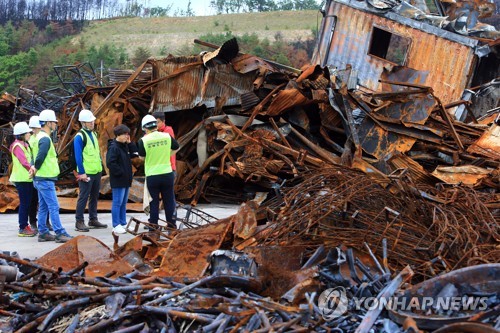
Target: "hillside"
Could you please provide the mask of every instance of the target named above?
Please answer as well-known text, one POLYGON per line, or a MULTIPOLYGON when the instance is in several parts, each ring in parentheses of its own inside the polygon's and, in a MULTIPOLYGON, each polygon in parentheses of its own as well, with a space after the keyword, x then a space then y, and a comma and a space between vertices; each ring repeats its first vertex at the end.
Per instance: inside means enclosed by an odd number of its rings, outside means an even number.
POLYGON ((193 43, 193 39, 200 39, 219 45, 233 37, 239 38, 240 51, 298 68, 309 62, 313 52, 315 39, 313 35, 321 21, 320 11, 309 11, 279 11, 256 13, 230 14, 211 16, 146 18, 134 17, 100 20, 83 22, 52 22, 45 27, 39 27, 31 20, 15 26, 9 23, 4 27, 0 26, 0 90, 15 94, 21 86, 36 91, 43 91, 60 85, 59 79, 54 70, 54 66, 60 66, 83 63, 90 63, 94 69, 101 68, 104 77, 109 69, 134 69, 151 56, 184 55, 194 55, 205 49, 193 43))
POLYGON ((279 33, 286 42, 309 39, 312 35, 312 31, 317 29, 321 19, 321 14, 317 11, 280 11, 257 13, 230 14, 211 16, 185 17, 141 18, 124 18, 108 20, 94 21, 79 34, 72 39, 73 45, 100 46, 107 43, 111 43, 118 47, 124 47, 130 56, 139 46, 149 49, 153 55, 158 55, 168 53, 179 55, 192 48, 194 39, 209 33, 216 34, 222 34, 229 32, 236 36, 255 33, 261 39, 267 38, 271 43, 275 41, 275 36, 279 33))

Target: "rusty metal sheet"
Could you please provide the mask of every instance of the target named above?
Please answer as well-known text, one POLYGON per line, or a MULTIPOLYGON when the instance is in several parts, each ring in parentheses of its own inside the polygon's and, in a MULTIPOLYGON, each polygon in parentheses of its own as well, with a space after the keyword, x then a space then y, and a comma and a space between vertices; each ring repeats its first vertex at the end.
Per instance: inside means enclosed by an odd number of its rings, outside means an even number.
POLYGON ((359 170, 363 172, 373 178, 377 183, 383 187, 385 187, 391 182, 387 176, 361 157, 356 154, 353 158, 352 163, 352 168, 359 170))
POLYGON ((268 266, 278 270, 295 271, 301 269, 301 261, 303 257, 303 254, 306 248, 304 245, 298 245, 294 246, 269 246, 247 247, 244 251, 254 254, 256 262, 260 266, 268 266))
POLYGON ((7 186, 8 181, 8 177, 3 177, 0 181, 0 213, 4 213, 8 210, 14 210, 18 207, 20 203, 16 188, 13 186, 7 186))
POLYGON ((267 287, 263 294, 279 297, 295 285, 296 273, 293 272, 300 270, 302 261, 306 247, 302 245, 294 246, 257 246, 245 248, 245 252, 255 255, 255 260, 258 265, 258 275, 267 287))
POLYGON ((485 115, 479 119, 478 120, 478 124, 485 125, 489 125, 493 123, 498 116, 500 114, 496 113, 491 113, 493 114, 485 115))
POLYGON ((139 252, 142 250, 143 244, 143 235, 139 235, 135 237, 128 241, 117 249, 115 250, 115 254, 116 254, 123 257, 127 254, 132 251, 139 252))
MULTIPOLYGON (((122 124, 125 111, 118 107, 114 104, 111 104, 102 110, 100 115, 96 120, 96 131, 98 131, 98 138, 100 150, 101 155, 104 169, 108 174, 108 170, 106 164, 106 158, 108 146, 108 140, 113 139, 114 137, 113 132, 113 128, 120 124, 122 124)), ((92 106, 94 110, 99 106, 105 103, 107 98, 105 99, 98 94, 94 94, 92 98, 92 106)), ((97 116, 97 110, 96 113, 97 116)))
POLYGON ((217 222, 194 229, 189 230, 185 230, 177 235, 170 243, 165 253, 159 269, 156 273, 159 276, 197 278, 201 278, 204 274, 209 265, 208 258, 211 253, 219 248, 226 236, 232 224, 231 219, 228 218, 217 222))
POLYGON ((407 169, 411 176, 411 179, 417 182, 426 183, 432 185, 440 181, 428 172, 419 164, 408 156, 401 154, 396 154, 388 159, 388 163, 392 165, 394 170, 401 169, 407 169))
POLYGON ((117 276, 132 272, 135 269, 125 261, 113 253, 114 252, 98 239, 88 236, 77 236, 41 257, 36 262, 42 265, 56 269, 60 267, 66 272, 80 265, 84 262, 88 262, 89 265, 85 268, 85 272, 88 277, 104 276, 109 273, 115 271, 117 276))
POLYGON ((276 116, 296 106, 301 106, 307 104, 312 101, 305 96, 297 89, 293 88, 280 91, 277 95, 273 100, 265 113, 266 115, 271 116, 276 116))
POLYGON ((431 173, 436 177, 448 184, 456 184, 461 183, 467 185, 474 185, 484 178, 488 176, 492 171, 483 168, 471 165, 465 165, 463 166, 455 166, 445 167, 441 166, 437 168, 431 173))
POLYGON ((327 68, 323 68, 318 65, 310 65, 305 68, 301 74, 295 81, 303 88, 309 87, 315 90, 326 90, 330 84, 330 74, 327 68))
POLYGON ((232 216, 233 226, 233 232, 234 236, 244 240, 249 238, 253 236, 256 230, 257 226, 257 222, 255 210, 256 209, 255 204, 252 204, 252 201, 242 204, 236 214, 232 216))
POLYGON ((417 138, 424 139, 437 143, 441 142, 440 138, 433 132, 427 133, 418 128, 417 124, 424 124, 437 103, 432 96, 426 95, 415 95, 411 99, 404 103, 393 103, 373 113, 374 118, 380 116, 380 120, 384 118, 392 120, 399 120, 403 126, 386 122, 382 123, 385 128, 379 127, 380 121, 376 122, 370 117, 365 117, 359 128, 358 133, 359 137, 362 138, 361 144, 364 151, 380 159, 393 154, 397 151, 404 153, 411 149, 417 138))
POLYGON ((493 123, 491 127, 481 135, 481 137, 469 147, 467 151, 471 153, 475 153, 480 155, 489 157, 496 160, 500 159, 500 126, 493 123))
POLYGON ((153 79, 157 80, 168 76, 184 67, 200 62, 200 64, 192 67, 185 71, 168 79, 160 81, 155 88, 152 97, 152 112, 167 112, 188 109, 203 105, 207 107, 216 107, 216 98, 221 97, 226 98, 225 105, 240 105, 240 94, 253 91, 253 82, 256 76, 252 73, 243 74, 236 72, 231 64, 216 65, 215 67, 209 68, 203 66, 198 55, 189 57, 171 57, 152 60, 153 70, 153 79))
POLYGON ((233 68, 238 72, 244 74, 254 71, 259 70, 266 69, 270 71, 274 71, 274 68, 267 62, 260 58, 253 55, 247 54, 241 54, 232 60, 233 68))
POLYGON ((239 46, 235 37, 231 39, 226 41, 219 47, 215 50, 210 52, 202 52, 202 59, 205 66, 209 66, 215 63, 228 63, 238 55, 239 51, 239 46))
POLYGON ((348 64, 352 65, 353 75, 357 75, 358 84, 374 91, 381 89, 378 81, 385 69, 391 69, 396 68, 396 64, 377 57, 368 55, 372 34, 373 26, 380 27, 389 32, 411 40, 404 66, 422 72, 429 71, 429 76, 421 83, 432 87, 434 92, 446 104, 460 99, 463 91, 470 83, 472 69, 475 64, 474 47, 478 44, 477 40, 446 31, 423 22, 408 19, 391 12, 375 14, 368 11, 365 1, 338 1, 327 1, 325 8, 326 12, 318 40, 318 47, 313 56, 312 63, 330 66, 334 68, 342 69, 346 68, 348 64))
POLYGON ((424 84, 429 74, 429 71, 418 71, 411 68, 403 67, 397 67, 389 71, 384 69, 381 75, 382 83, 381 85, 382 91, 403 91, 408 89, 407 87, 384 83, 384 81, 401 82, 411 83, 418 84, 424 84))

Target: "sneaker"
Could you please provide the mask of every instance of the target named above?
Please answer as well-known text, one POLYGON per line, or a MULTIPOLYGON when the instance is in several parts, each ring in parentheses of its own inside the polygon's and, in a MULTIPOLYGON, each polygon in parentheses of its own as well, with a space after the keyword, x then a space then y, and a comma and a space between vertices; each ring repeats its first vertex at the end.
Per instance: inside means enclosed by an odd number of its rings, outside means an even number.
POLYGON ((54 241, 56 238, 56 237, 48 232, 47 233, 41 234, 38 235, 38 242, 54 241))
POLYGON ((86 226, 84 221, 76 221, 75 226, 75 231, 84 232, 89 232, 89 228, 86 226))
POLYGON ((108 227, 108 225, 103 223, 101 223, 96 219, 94 220, 90 220, 89 223, 89 228, 96 229, 103 229, 108 227))
POLYGON ((18 235, 20 237, 34 237, 37 233, 36 231, 32 229, 30 225, 27 225, 24 229, 20 229, 18 235))
POLYGON ((62 233, 60 234, 55 236, 55 242, 58 243, 64 243, 72 239, 73 237, 66 233, 62 233))
POLYGON ((113 228, 113 232, 116 234, 124 234, 128 231, 121 225, 117 225, 117 226, 113 228))

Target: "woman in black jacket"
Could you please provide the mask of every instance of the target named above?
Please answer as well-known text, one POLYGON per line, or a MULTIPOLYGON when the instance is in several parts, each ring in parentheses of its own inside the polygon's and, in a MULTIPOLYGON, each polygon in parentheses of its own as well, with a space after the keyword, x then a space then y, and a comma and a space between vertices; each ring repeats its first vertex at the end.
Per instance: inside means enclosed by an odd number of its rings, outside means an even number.
POLYGON ((106 164, 109 170, 109 177, 112 190, 112 217, 113 233, 122 234, 126 233, 125 224, 126 226, 126 206, 128 199, 129 190, 132 184, 132 167, 131 158, 138 157, 137 149, 134 144, 130 142, 130 130, 127 126, 122 124, 114 128, 115 140, 108 140, 108 149, 106 159, 106 164))

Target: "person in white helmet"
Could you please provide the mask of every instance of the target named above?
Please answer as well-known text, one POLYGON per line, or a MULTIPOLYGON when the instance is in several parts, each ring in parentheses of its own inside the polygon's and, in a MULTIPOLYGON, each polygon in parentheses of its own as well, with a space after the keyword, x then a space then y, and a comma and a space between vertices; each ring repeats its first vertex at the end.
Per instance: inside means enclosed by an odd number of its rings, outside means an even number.
POLYGON ((10 147, 10 150, 12 158, 12 170, 9 181, 15 185, 19 196, 20 203, 18 211, 18 218, 19 228, 18 237, 33 237, 36 235, 36 231, 32 229, 28 222, 28 214, 30 210, 31 200, 34 191, 33 182, 29 174, 32 158, 28 142, 31 135, 31 130, 26 122, 21 122, 14 125, 13 134, 15 136, 15 140, 10 147))
MULTIPOLYGON (((157 122, 157 130, 160 132, 167 133, 174 139, 175 139, 175 135, 174 131, 172 127, 167 125, 165 121, 165 113, 163 112, 157 112, 152 115, 156 118, 157 122)), ((174 174, 174 183, 175 185, 176 169, 176 155, 172 154, 170 158, 171 160, 171 164, 172 170, 174 174)), ((173 197, 172 195, 173 204, 175 208, 177 206, 176 205, 175 192, 173 197)), ((177 217, 176 210, 174 207, 174 221, 177 217)))
POLYGON ((55 241, 59 243, 64 243, 72 238, 66 231, 61 223, 59 213, 59 204, 56 194, 55 183, 57 180, 60 172, 58 160, 54 145, 50 136, 52 132, 56 130, 57 123, 57 119, 53 110, 43 110, 39 116, 41 130, 36 139, 36 142, 33 148, 35 158, 33 167, 32 165, 29 173, 33 180, 34 186, 38 191, 39 198, 38 229, 39 233, 38 238, 38 242, 55 241), (56 235, 51 234, 46 226, 47 215, 50 215, 51 222, 56 235))
POLYGON ((81 232, 88 232, 90 228, 107 228, 107 224, 103 224, 98 221, 97 208, 102 172, 102 163, 99 144, 96 133, 94 132, 95 122, 96 118, 90 110, 84 109, 80 111, 78 118, 81 124, 82 128, 75 137, 73 144, 78 176, 79 192, 76 208, 75 219, 76 217, 75 230, 81 232), (88 226, 85 224, 84 213, 88 201, 89 222, 88 226))
MULTIPOLYGON (((34 188, 30 206, 29 217, 29 222, 33 230, 38 231, 37 223, 38 203, 38 191, 34 188)), ((36 137, 41 130, 41 126, 39 122, 39 116, 31 116, 28 124, 32 132, 32 133, 29 139, 29 144, 33 159, 34 158, 33 153, 33 149, 36 143, 36 137)), ((48 216, 47 218, 46 225, 51 232, 53 230, 50 224, 48 216)))
POLYGON ((167 133, 157 132, 157 119, 151 115, 146 115, 142 120, 141 125, 146 134, 138 142, 138 147, 139 155, 145 157, 144 168, 145 168, 146 182, 152 200, 150 204, 150 216, 149 223, 158 225, 159 215, 159 203, 160 193, 162 199, 165 211, 165 217, 169 227, 175 229, 176 225, 173 216, 175 208, 174 199, 174 172, 173 172, 170 158, 179 148, 179 143, 167 133))

